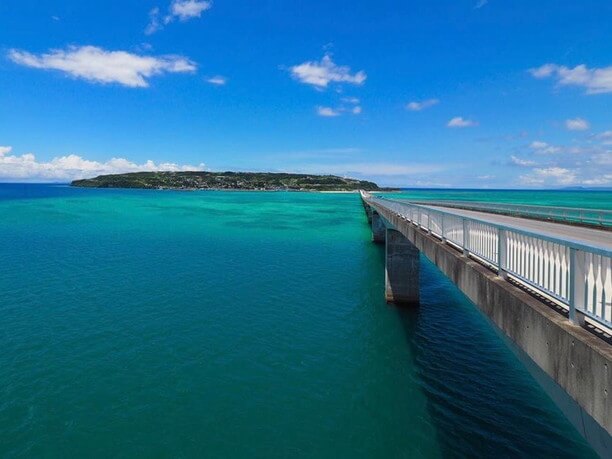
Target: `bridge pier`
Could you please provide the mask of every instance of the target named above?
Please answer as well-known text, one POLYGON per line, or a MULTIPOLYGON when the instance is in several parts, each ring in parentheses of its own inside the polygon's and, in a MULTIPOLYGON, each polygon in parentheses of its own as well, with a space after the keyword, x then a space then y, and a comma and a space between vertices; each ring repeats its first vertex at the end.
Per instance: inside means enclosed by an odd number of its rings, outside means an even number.
POLYGON ((371 211, 371 219, 372 237, 372 241, 376 243, 384 243, 386 235, 385 232, 386 228, 384 223, 382 219, 378 213, 372 210, 371 211))
POLYGON ((420 299, 419 290, 419 251, 403 234, 396 230, 387 228, 386 233, 385 294, 385 298, 388 303, 405 305, 418 304, 420 299))
POLYGON ((372 217, 373 213, 372 209, 366 202, 362 200, 362 202, 367 218, 369 224, 372 224, 372 217))

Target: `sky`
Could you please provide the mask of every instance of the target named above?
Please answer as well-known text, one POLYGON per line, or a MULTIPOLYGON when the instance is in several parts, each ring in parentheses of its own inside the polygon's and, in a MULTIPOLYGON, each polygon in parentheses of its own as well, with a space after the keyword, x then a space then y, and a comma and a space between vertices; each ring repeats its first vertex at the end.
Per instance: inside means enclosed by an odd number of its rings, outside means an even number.
POLYGON ((119 3, 99 0, 0 0, 0 182, 63 182, 102 174, 150 170, 270 171, 333 174, 374 180, 380 185, 414 187, 512 188, 611 187, 612 177, 612 1, 516 0, 378 0, 374 2, 338 0, 123 0, 119 3))

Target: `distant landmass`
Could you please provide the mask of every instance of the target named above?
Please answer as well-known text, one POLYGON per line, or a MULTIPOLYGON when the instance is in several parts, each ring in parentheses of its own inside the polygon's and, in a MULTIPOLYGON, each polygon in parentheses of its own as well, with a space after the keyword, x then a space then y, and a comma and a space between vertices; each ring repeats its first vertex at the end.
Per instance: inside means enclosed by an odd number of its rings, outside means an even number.
POLYGON ((612 191, 612 187, 603 186, 597 187, 574 186, 573 186, 571 186, 567 187, 561 188, 561 190, 568 191, 612 191))
POLYGON ((72 181, 71 185, 77 187, 100 188, 174 189, 179 190, 254 190, 277 191, 353 191, 357 190, 378 191, 383 190, 376 183, 331 175, 323 175, 276 173, 218 172, 142 172, 99 176, 95 178, 72 181))

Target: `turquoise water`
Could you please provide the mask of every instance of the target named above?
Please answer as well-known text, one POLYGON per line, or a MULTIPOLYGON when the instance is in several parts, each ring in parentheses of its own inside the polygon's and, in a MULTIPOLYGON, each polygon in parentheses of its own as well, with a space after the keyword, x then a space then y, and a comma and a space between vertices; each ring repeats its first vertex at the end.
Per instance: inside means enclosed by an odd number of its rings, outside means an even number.
POLYGON ((179 192, 70 189, 66 187, 0 185, 0 453, 0 457, 381 457, 594 457, 593 453, 476 308, 431 264, 423 259, 421 307, 402 310, 386 304, 383 299, 384 257, 381 247, 373 244, 358 196, 296 193, 179 192))
POLYGON ((568 190, 443 190, 437 189, 433 190, 418 190, 404 190, 400 193, 383 193, 382 195, 392 198, 401 199, 430 200, 447 200, 500 203, 534 205, 599 209, 612 210, 612 191, 606 191, 590 190, 586 191, 568 190))

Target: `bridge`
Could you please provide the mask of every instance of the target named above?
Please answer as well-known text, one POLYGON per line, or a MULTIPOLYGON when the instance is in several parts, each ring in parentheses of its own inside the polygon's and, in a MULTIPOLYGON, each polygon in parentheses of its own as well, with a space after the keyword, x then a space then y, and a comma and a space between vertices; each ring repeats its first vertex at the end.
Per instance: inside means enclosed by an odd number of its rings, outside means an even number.
POLYGON ((612 450, 612 234, 606 212, 587 212, 537 215, 534 209, 528 209, 529 215, 520 215, 517 208, 511 213, 498 207, 494 209, 446 203, 420 203, 376 197, 362 190, 361 197, 372 232, 372 241, 385 244, 385 299, 399 305, 413 305, 419 302, 419 258, 421 253, 430 260, 492 321, 533 375, 587 440, 602 457, 610 457, 612 450))

